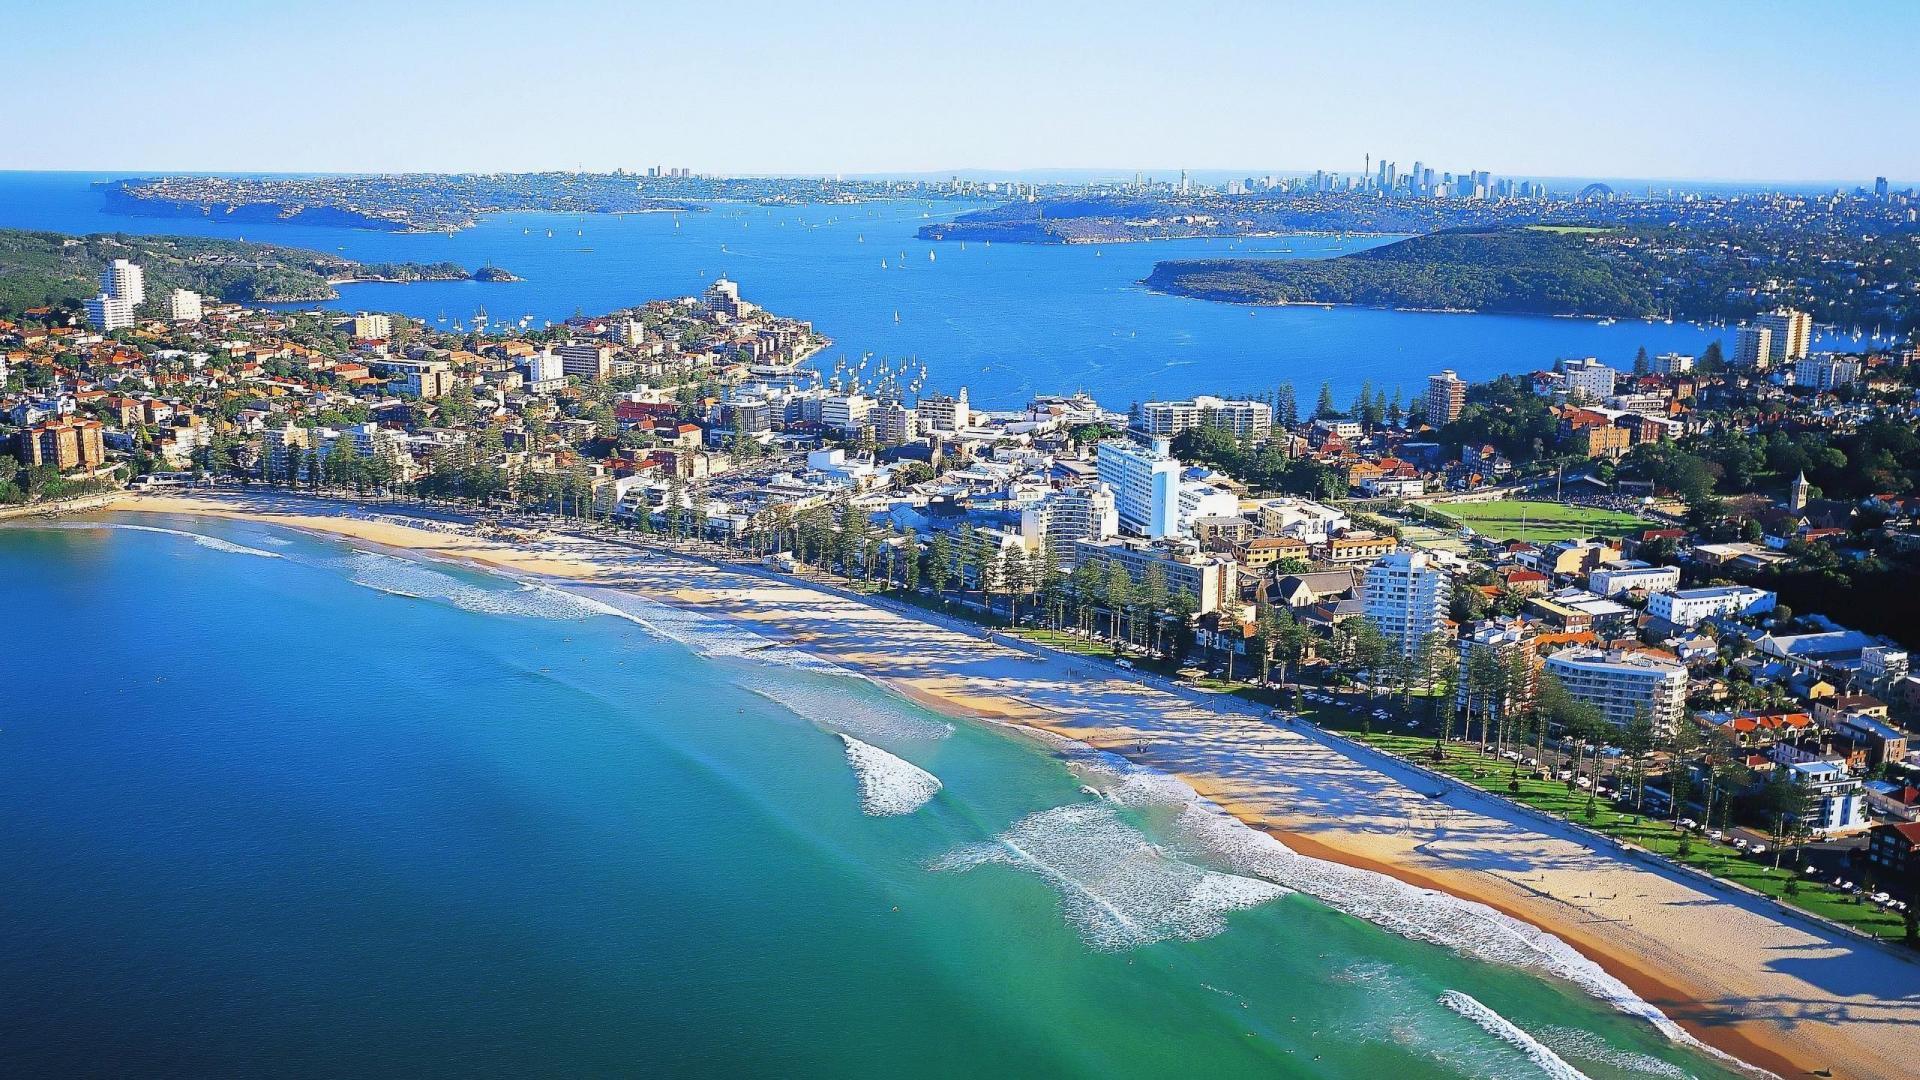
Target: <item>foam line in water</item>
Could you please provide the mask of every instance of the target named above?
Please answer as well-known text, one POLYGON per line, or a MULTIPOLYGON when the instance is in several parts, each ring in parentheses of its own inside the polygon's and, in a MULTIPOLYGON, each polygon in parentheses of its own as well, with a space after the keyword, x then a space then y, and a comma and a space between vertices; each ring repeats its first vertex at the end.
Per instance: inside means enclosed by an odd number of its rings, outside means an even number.
POLYGON ((30 526, 39 528, 84 530, 107 529, 134 531, 175 536, 187 538, 200 546, 229 553, 268 558, 283 558, 282 554, 246 546, 217 537, 191 531, 122 522, 97 522, 69 521, 30 526))
POLYGON ((727 620, 715 618, 629 592, 600 588, 556 590, 595 602, 597 611, 621 617, 642 627, 660 639, 675 642, 704 657, 744 658, 775 665, 842 674, 844 669, 806 653, 788 647, 727 620))
POLYGON ((1383 873, 1301 855, 1270 834, 1247 825, 1200 796, 1178 778, 1062 737, 1037 733, 1060 747, 1070 769, 1108 800, 1130 806, 1156 805, 1179 811, 1169 833, 1194 858, 1223 864, 1234 871, 1310 895, 1331 907, 1407 938, 1436 944, 1481 961, 1532 970, 1564 979, 1626 1014, 1645 1020, 1674 1042, 1697 1049, 1754 1075, 1771 1075, 1699 1041, 1661 1011, 1559 937, 1481 903, 1406 883, 1383 873))
POLYGON ((1144 834, 1121 819, 1113 808, 1098 804, 1074 804, 1035 813, 1017 822, 992 842, 959 849, 934 863, 934 870, 963 871, 985 864, 1005 864, 1036 873, 1058 893, 1063 914, 1090 946, 1103 951, 1122 951, 1170 939, 1198 940, 1223 931, 1226 914, 1285 896, 1287 890, 1270 882, 1214 871, 1177 859, 1152 845, 1144 834))
POLYGON ((1608 1045, 1605 1039, 1593 1032, 1582 1029, 1556 1026, 1542 1029, 1538 1038, 1563 1057, 1593 1061, 1627 1072, 1673 1080, 1691 1080, 1692 1074, 1679 1066, 1648 1054, 1618 1050, 1608 1045))
POLYGON ((780 682, 771 677, 745 679, 742 684, 745 688, 828 730, 865 739, 934 740, 946 738, 955 730, 952 724, 911 715, 899 702, 870 702, 848 689, 817 685, 811 677, 787 675, 780 682))
POLYGON ((417 560, 355 549, 347 561, 350 580, 355 584, 395 596, 440 601, 477 613, 560 620, 579 620, 597 613, 579 598, 561 591, 522 582, 510 588, 485 588, 474 585, 417 560))
POLYGON ((1447 990, 1439 998, 1446 1007, 1471 1020, 1487 1032, 1517 1048, 1546 1075, 1554 1080, 1590 1080, 1585 1074, 1564 1060, 1551 1049, 1534 1038, 1524 1030, 1469 995, 1455 990, 1447 990))
POLYGON ((847 758, 858 779, 863 811, 871 816, 897 816, 911 813, 923 806, 941 790, 942 784, 934 775, 893 754, 842 733, 847 758))

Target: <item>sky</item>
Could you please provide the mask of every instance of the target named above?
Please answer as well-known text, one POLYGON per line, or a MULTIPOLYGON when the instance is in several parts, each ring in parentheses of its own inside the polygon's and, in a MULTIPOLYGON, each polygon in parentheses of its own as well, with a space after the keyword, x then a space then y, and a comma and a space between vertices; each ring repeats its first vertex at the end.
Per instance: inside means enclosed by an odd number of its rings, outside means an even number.
POLYGON ((1501 175, 1868 183, 1878 175, 1920 183, 1920 4, 1912 0, 1515 2, 1188 0, 1073 2, 790 0, 656 4, 591 0, 157 3, 152 0, 0 0, 8 69, 0 78, 0 168, 157 171, 476 171, 674 166, 721 174, 849 174, 1044 169, 1281 171, 1360 168, 1363 155, 1501 175))

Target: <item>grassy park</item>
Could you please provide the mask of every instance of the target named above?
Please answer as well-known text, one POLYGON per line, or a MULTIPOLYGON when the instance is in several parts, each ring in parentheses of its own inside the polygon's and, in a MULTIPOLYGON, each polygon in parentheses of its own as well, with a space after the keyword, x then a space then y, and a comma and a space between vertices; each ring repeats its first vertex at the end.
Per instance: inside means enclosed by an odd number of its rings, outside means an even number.
POLYGON ((1652 526, 1647 520, 1627 512, 1529 500, 1500 500, 1491 502, 1447 504, 1428 507, 1434 512, 1486 536, 1532 542, 1545 542, 1602 535, 1619 535, 1652 526))

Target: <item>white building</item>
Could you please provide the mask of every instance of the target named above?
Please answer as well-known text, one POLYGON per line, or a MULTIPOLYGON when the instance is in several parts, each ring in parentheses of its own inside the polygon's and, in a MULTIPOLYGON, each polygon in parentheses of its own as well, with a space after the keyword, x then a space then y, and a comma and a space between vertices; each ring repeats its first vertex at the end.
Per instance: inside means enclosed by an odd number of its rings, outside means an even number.
POLYGON ((1119 524, 1113 492, 1101 483, 1049 492, 1042 499, 1021 509, 1020 532, 1023 540, 1030 549, 1051 548, 1057 560, 1063 564, 1072 562, 1075 542, 1080 540, 1105 541, 1118 535, 1119 524))
POLYGON ((1747 586, 1727 585, 1655 593, 1647 598, 1646 610, 1650 614, 1676 626, 1690 627, 1707 618, 1717 616, 1751 617, 1773 610, 1776 600, 1776 593, 1747 586))
POLYGON ((1546 658, 1542 670, 1557 677, 1573 699, 1594 705, 1609 722, 1624 729, 1638 713, 1647 717, 1658 731, 1669 728, 1683 720, 1688 680, 1685 666, 1641 653, 1580 647, 1561 650, 1546 658))
POLYGON ((1258 508, 1259 534, 1270 537, 1287 537, 1300 540, 1310 545, 1324 544, 1331 537, 1352 527, 1351 518, 1343 512, 1319 503, 1297 498, 1284 497, 1263 501, 1258 508))
POLYGON ((1865 815, 1866 796, 1862 782, 1851 776, 1839 765, 1826 761, 1805 761, 1787 765, 1787 779, 1804 787, 1808 796, 1807 807, 1802 823, 1808 831, 1818 835, 1860 830, 1870 824, 1865 815))
POLYGON ((1432 562, 1423 551, 1391 553, 1372 564, 1365 574, 1362 598, 1364 615, 1406 656, 1414 656, 1426 636, 1439 630, 1448 614, 1451 594, 1450 575, 1432 562))
POLYGON ((131 307, 138 307, 145 299, 143 268, 125 259, 116 259, 102 274, 101 281, 103 290, 108 296, 125 301, 131 307))
POLYGON ((1114 439, 1101 442, 1096 449, 1097 478, 1113 492, 1120 528, 1128 534, 1157 539, 1173 535, 1178 529, 1178 502, 1182 464, 1170 456, 1168 438, 1154 437, 1144 442, 1114 439))
POLYGON ((1266 403, 1249 400, 1230 400, 1209 396, 1198 396, 1190 400, 1146 402, 1138 407, 1134 424, 1137 429, 1151 435, 1172 437, 1194 427, 1211 425, 1225 428, 1238 439, 1263 438, 1271 431, 1272 411, 1266 403))
POLYGON ((102 333, 130 327, 134 324, 133 304, 128 300, 107 293, 103 293, 84 302, 89 323, 102 333))
POLYGON ((1563 361, 1560 370, 1560 386, 1569 398, 1577 401, 1598 402, 1614 396, 1618 372, 1599 362, 1595 357, 1563 361))
POLYGON ((1185 593, 1194 599, 1196 613, 1202 614, 1220 609, 1237 598, 1237 564, 1230 558, 1199 553, 1193 545, 1174 542, 1150 542, 1139 539, 1116 538, 1104 541, 1081 540, 1075 542, 1073 560, 1076 565, 1085 564, 1104 574, 1110 565, 1118 564, 1136 585, 1144 582, 1150 569, 1158 569, 1170 593, 1185 593))
POLYGON ((1661 354, 1653 358, 1650 369, 1653 374, 1668 376, 1680 375, 1690 373, 1694 368, 1696 356, 1673 352, 1661 354))
POLYGON ((1679 585, 1681 573, 1678 567, 1660 567, 1642 565, 1596 569, 1589 574, 1589 590, 1601 596, 1611 598, 1635 591, 1654 593, 1675 589, 1679 585))
POLYGON ((1235 516, 1239 513, 1239 499, 1232 492, 1201 480, 1182 478, 1178 485, 1176 495, 1177 505, 1175 531, 1182 536, 1190 535, 1197 520, 1204 517, 1235 516))
POLYGON ((820 399, 820 422, 824 426, 846 436, 855 435, 864 427, 875 405, 875 400, 854 392, 853 394, 829 394, 820 399))
POLYGON ((196 292, 184 289, 175 289, 170 292, 168 302, 170 320, 176 322, 196 322, 202 318, 202 297, 196 292))
POLYGON ((519 363, 525 377, 525 388, 531 393, 540 394, 551 393, 566 387, 566 372, 563 358, 549 350, 522 357, 519 363))
POLYGON ((1429 377, 1424 403, 1425 422, 1431 427, 1438 429, 1458 418, 1465 404, 1466 384, 1451 368, 1429 377))
POLYGON ((956 395, 932 394, 917 399, 915 409, 923 430, 954 432, 970 427, 971 415, 966 387, 962 387, 956 395))
POLYGON ((1817 391, 1829 391, 1853 384, 1858 380, 1861 370, 1860 361, 1855 358, 1828 353, 1796 360, 1793 370, 1794 386, 1811 388, 1817 391))

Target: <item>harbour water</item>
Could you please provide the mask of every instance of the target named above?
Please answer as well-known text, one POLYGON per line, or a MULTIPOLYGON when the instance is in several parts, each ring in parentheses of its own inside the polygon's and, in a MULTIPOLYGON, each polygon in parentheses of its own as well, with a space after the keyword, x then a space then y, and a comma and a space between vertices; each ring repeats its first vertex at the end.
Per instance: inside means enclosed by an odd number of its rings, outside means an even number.
POLYGON ((811 320, 837 344, 818 359, 912 356, 928 365, 933 388, 967 387, 978 407, 1016 408, 1038 393, 1088 392, 1113 409, 1150 397, 1269 391, 1289 381, 1308 405, 1324 380, 1343 407, 1364 383, 1412 398, 1433 372, 1449 367, 1471 380, 1548 367, 1558 357, 1591 356, 1624 368, 1637 350, 1697 352, 1726 331, 1649 323, 1307 307, 1254 309, 1155 294, 1138 285, 1158 259, 1181 257, 1325 257, 1383 242, 1377 238, 1298 237, 1062 246, 929 242, 913 238, 920 224, 968 208, 951 202, 778 207, 718 205, 703 213, 626 215, 503 214, 452 234, 404 234, 193 217, 133 217, 103 212, 93 173, 0 173, 0 226, 62 231, 208 235, 306 247, 365 261, 454 261, 471 268, 493 263, 525 279, 516 283, 441 282, 345 286, 330 308, 392 311, 464 324, 483 306, 495 325, 531 316, 534 327, 579 313, 597 314, 657 298, 693 295, 722 273, 740 282, 744 296, 780 314, 811 320))
POLYGON ((746 648, 738 630, 636 599, 575 595, 252 523, 141 515, 0 527, 0 575, 14 620, 1 680, 20 707, 0 719, 1 982, 10 998, 0 1054, 9 1075, 645 1075, 1174 1077, 1723 1076, 1724 1066, 1570 981, 1479 959, 1486 943, 1427 911, 1428 942, 1395 934, 1351 912, 1392 902, 1390 891, 1314 900, 1301 876, 1257 871, 1238 848, 1254 834, 1193 827, 1192 807, 1155 784, 1001 729, 936 716, 818 661, 746 648))

